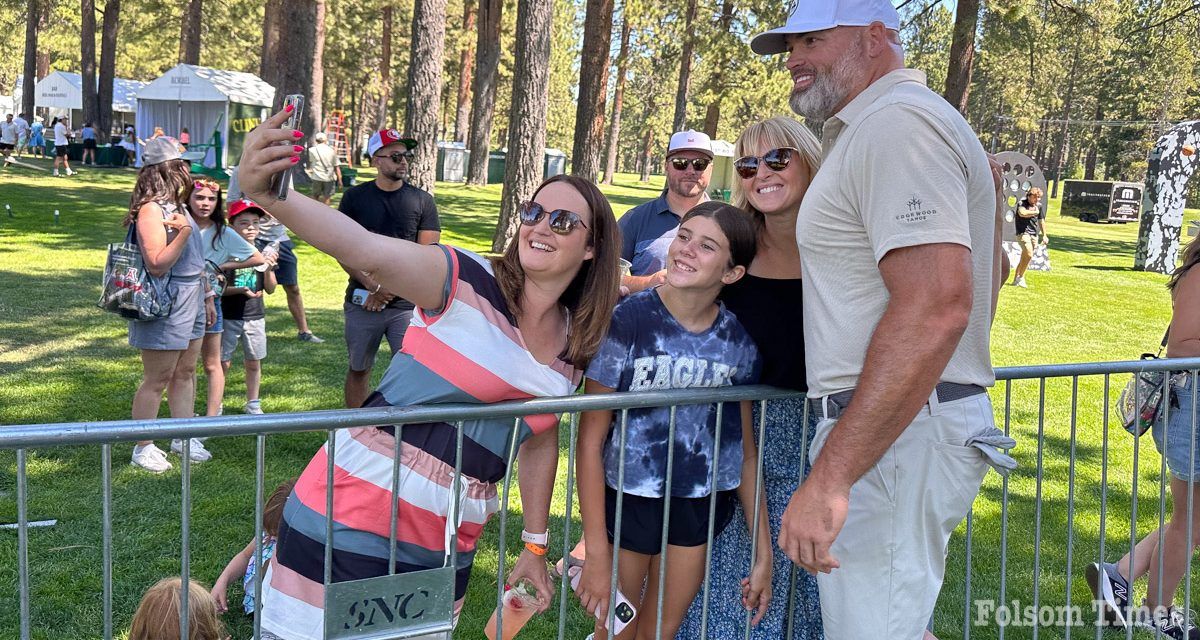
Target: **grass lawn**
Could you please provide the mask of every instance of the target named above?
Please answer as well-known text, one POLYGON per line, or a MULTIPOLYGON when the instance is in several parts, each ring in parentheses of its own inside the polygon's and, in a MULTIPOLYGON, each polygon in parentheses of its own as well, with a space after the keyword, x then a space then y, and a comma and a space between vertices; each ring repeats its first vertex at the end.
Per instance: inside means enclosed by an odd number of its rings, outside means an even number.
MULTIPOLYGON (((135 175, 131 170, 84 170, 72 179, 17 168, 0 174, 0 424, 126 419, 141 371, 136 352, 127 345, 125 323, 94 308, 106 244, 122 237, 120 224, 135 175)), ((1050 201, 1051 272, 1030 272, 1030 289, 1004 287, 993 333, 994 362, 998 366, 1133 358, 1156 345, 1170 312, 1163 276, 1131 270, 1137 226, 1083 224, 1057 215, 1057 201, 1050 201)), ((1040 549, 1039 594, 1041 603, 1062 604, 1069 587, 1074 604, 1090 599, 1080 568, 1098 555, 1102 452, 1103 379, 1080 379, 1073 450, 1070 379, 1046 382, 1044 424, 1038 425, 1038 382, 1014 382, 1008 421, 1019 442, 1015 455, 1023 465, 1010 479, 1005 600, 1033 604, 1035 551, 1040 549), (1042 502, 1040 545, 1035 535, 1039 477, 1042 502), (1068 509, 1072 461, 1075 474, 1073 512, 1068 509)), ((30 531, 32 607, 35 638, 92 638, 101 635, 101 527, 98 447, 38 450, 29 455, 30 519, 59 519, 55 527, 30 531)), ((311 327, 328 342, 320 346, 298 342, 281 294, 268 301, 270 355, 264 367, 263 406, 270 413, 340 407, 345 363, 341 309, 346 276, 332 259, 298 242, 302 286, 311 327)), ((117 636, 123 635, 141 593, 158 578, 179 573, 179 469, 156 477, 128 467, 129 444, 113 447, 114 607, 117 636)), ((208 585, 253 533, 253 438, 210 440, 215 459, 193 470, 192 575, 208 585)), ((500 186, 474 187, 441 183, 436 192, 445 241, 474 251, 488 248, 500 197, 500 186)), ((973 598, 1000 598, 1001 482, 991 473, 975 509, 971 582, 973 598)), ((1127 546, 1134 442, 1114 424, 1109 441, 1107 556, 1114 559, 1127 546)), ((475 638, 492 609, 497 561, 498 517, 483 538, 458 636, 475 638)), ((275 436, 268 440, 267 490, 301 470, 324 438, 320 433, 275 436)), ((942 638, 962 634, 964 571, 962 537, 957 535, 935 624, 942 638)), ((16 533, 0 530, 0 637, 12 637, 17 629, 16 533)), ((1159 458, 1148 438, 1142 443, 1138 473, 1139 531, 1146 532, 1158 522, 1159 458)), ((658 193, 661 177, 647 186, 624 174, 606 192, 618 214, 658 193)), ((0 522, 15 522, 15 454, 0 451, 0 522)), ((536 617, 522 638, 553 638, 557 629, 557 601, 550 614, 536 617)), ((235 414, 244 394, 242 373, 236 362, 227 384, 227 404, 235 414)), ((567 638, 583 638, 591 626, 572 600, 567 638)), ((551 530, 563 531, 565 452, 551 530)), ((520 517, 509 518, 508 558, 517 556, 520 517)), ((250 637, 248 622, 232 614, 226 619, 234 638, 250 637)), ((992 392, 1000 420, 1005 418, 1004 386, 992 392)), ((995 628, 972 628, 972 637, 997 637, 995 628)), ((1030 629, 1008 629, 1005 638, 1033 637, 1030 629)), ((230 602, 240 602, 240 589, 233 588, 230 602)), ((375 374, 382 374, 387 358, 379 359, 375 374)), ((1114 379, 1112 396, 1125 379, 1114 379)), ((1042 630, 1059 638, 1063 630, 1042 630)))

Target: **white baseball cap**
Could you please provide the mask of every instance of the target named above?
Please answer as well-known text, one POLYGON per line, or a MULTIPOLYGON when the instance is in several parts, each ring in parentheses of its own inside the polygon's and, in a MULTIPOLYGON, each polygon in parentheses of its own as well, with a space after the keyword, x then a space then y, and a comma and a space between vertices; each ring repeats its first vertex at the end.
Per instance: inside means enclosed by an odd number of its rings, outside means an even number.
POLYGON ((711 158, 713 154, 711 141, 708 135, 702 132, 691 130, 685 130, 673 134, 670 140, 666 155, 668 157, 677 152, 688 150, 699 151, 707 155, 711 158))
POLYGON ((789 15, 785 26, 759 34, 751 40, 751 48, 756 54, 765 55, 787 52, 786 35, 820 31, 839 26, 866 26, 878 21, 888 29, 899 31, 899 15, 890 0, 798 0, 796 6, 789 15))

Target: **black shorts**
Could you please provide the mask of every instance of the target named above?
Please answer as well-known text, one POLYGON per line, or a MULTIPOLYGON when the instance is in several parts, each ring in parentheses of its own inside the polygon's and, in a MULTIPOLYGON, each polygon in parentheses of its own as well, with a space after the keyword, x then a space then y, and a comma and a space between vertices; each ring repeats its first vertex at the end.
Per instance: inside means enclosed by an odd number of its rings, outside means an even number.
POLYGON ((55 153, 56 157, 61 157, 66 158, 68 151, 68 145, 61 145, 59 146, 55 146, 55 153))
MULTIPOLYGON (((294 245, 291 240, 285 240, 280 243, 279 249, 280 249, 275 273, 278 285, 282 285, 293 286, 298 284, 298 263, 293 249, 294 245)), ((270 243, 261 239, 256 242, 256 246, 260 251, 270 243)))
POLYGON ((0 151, 10 151, 14 149, 16 145, 5 143, 0 143, 0 151))
POLYGON ((88 150, 93 150, 97 148, 97 144, 95 139, 83 139, 83 149, 88 150))
MULTIPOLYGON (((650 498, 624 493, 622 501, 622 528, 620 548, 646 555, 658 555, 661 551, 664 498, 650 498)), ((706 544, 707 540, 711 496, 699 498, 672 497, 670 504, 670 517, 667 541, 670 546, 693 547, 706 544)), ((717 491, 714 536, 719 535, 728 524, 734 512, 735 490, 717 491)), ((614 539, 614 528, 616 513, 617 491, 606 486, 605 498, 607 531, 610 544, 614 539)))

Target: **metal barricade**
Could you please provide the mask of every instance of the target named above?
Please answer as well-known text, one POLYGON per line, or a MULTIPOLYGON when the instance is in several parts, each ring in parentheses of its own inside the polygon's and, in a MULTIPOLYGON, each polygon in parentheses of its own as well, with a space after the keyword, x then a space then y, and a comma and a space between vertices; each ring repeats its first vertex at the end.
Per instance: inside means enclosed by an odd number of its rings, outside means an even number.
MULTIPOLYGON (((1112 376, 1136 371, 1200 370, 1200 358, 1189 359, 999 368, 993 394, 998 422, 1019 441, 1013 453, 1023 466, 1008 479, 990 473, 973 510, 953 538, 944 587, 931 626, 942 637, 985 638, 1100 637, 1105 629, 1095 624, 1095 606, 1079 606, 1088 590, 1076 558, 1106 562, 1106 524, 1117 510, 1127 527, 1129 548, 1137 541, 1139 514, 1139 438, 1133 439, 1130 495, 1117 502, 1108 498, 1111 477, 1130 472, 1123 456, 1111 464, 1109 434, 1112 376), (1076 480, 1081 447, 1091 470, 1098 466, 1100 483, 1082 484, 1076 480), (1069 410, 1047 400, 1048 385, 1058 394, 1057 379, 1069 382, 1069 410), (1080 413, 1080 379, 1102 405, 1080 413), (1080 506, 1080 492, 1087 492, 1084 507, 1097 506, 1098 528, 1080 506), (1031 384, 1037 382, 1036 401, 1013 392, 1031 384), (1045 562, 1044 547, 1063 556, 1045 562), (1009 535, 1013 525, 1025 534, 1014 542, 1009 535), (1042 616, 1047 609, 1065 618, 1042 616)), ((95 636, 107 639, 119 634, 113 627, 112 443, 160 438, 183 438, 180 528, 182 595, 180 636, 188 636, 187 586, 191 570, 191 467, 187 440, 192 437, 255 436, 254 503, 255 555, 260 568, 254 586, 255 602, 261 605, 265 449, 268 436, 301 431, 327 432, 327 487, 333 486, 337 432, 352 427, 396 425, 391 483, 389 575, 395 574, 401 435, 404 424, 444 422, 455 426, 457 442, 455 482, 461 477, 463 424, 474 419, 513 419, 498 518, 496 571, 497 629, 502 628, 509 503, 519 424, 522 416, 555 413, 565 414, 559 432, 566 437, 565 511, 562 515, 562 556, 566 558, 578 533, 571 531, 576 453, 580 411, 612 410, 622 453, 617 472, 623 479, 626 424, 630 409, 671 407, 669 433, 674 435, 676 406, 715 403, 719 415, 724 402, 752 401, 758 404, 760 439, 768 403, 798 397, 796 393, 758 386, 537 399, 493 405, 437 405, 186 419, 0 426, 0 450, 15 450, 17 534, 16 637, 31 638, 28 496, 28 449, 100 444, 102 496, 102 609, 95 636)), ((454 620, 446 620, 336 637, 402 638, 451 631, 454 620)), ((711 564, 715 497, 709 506, 709 547, 700 594, 704 601, 700 635, 706 636, 711 572, 728 569, 711 564)), ((577 606, 565 578, 558 586, 557 639, 568 638, 569 609, 577 606)), ((334 491, 326 495, 325 584, 332 584, 334 491)), ((1167 469, 1165 459, 1159 466, 1158 516, 1159 542, 1164 539, 1167 469)), ((762 446, 759 442, 753 522, 757 525, 763 473, 762 446)), ((795 589, 789 589, 788 602, 778 593, 772 605, 785 607, 790 622, 797 606, 795 589)), ((616 602, 619 545, 613 549, 610 602, 616 602)), ((1191 574, 1184 571, 1184 609, 1192 602, 1191 574)), ((456 537, 449 545, 450 576, 458 566, 456 537)), ((618 497, 613 530, 621 531, 622 505, 618 497)), ((457 634, 476 638, 480 629, 458 626, 457 634)), ((810 436, 806 418, 799 427, 805 450, 810 436)), ((664 590, 660 590, 654 613, 660 625, 664 590)), ((1156 573, 1161 584, 1164 562, 1161 543, 1156 573)), ((1189 483, 1187 538, 1192 539, 1189 483)), ((261 635, 258 611, 254 615, 254 637, 261 635)), ((449 516, 459 515, 458 490, 449 516)), ((663 518, 670 506, 669 472, 663 518)), ((8 587, 0 586, 0 602, 8 602, 8 587)), ((666 562, 659 567, 658 583, 665 582, 666 562)), ((614 611, 610 606, 606 628, 612 629, 614 611)), ((667 532, 664 528, 660 548, 667 548, 667 532)), ((1141 512, 1142 525, 1155 524, 1141 512)), ((772 551, 753 548, 751 556, 772 551)), ((668 469, 674 447, 668 447, 668 469)))

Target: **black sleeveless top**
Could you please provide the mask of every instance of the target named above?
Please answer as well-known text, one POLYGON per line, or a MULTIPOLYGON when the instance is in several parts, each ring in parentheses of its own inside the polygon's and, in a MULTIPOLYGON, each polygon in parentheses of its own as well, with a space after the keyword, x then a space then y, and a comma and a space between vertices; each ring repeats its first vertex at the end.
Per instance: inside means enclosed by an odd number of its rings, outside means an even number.
POLYGON ((719 298, 737 317, 758 347, 762 364, 761 383, 806 392, 802 306, 802 279, 769 279, 746 274, 742 279, 722 289, 719 298))

